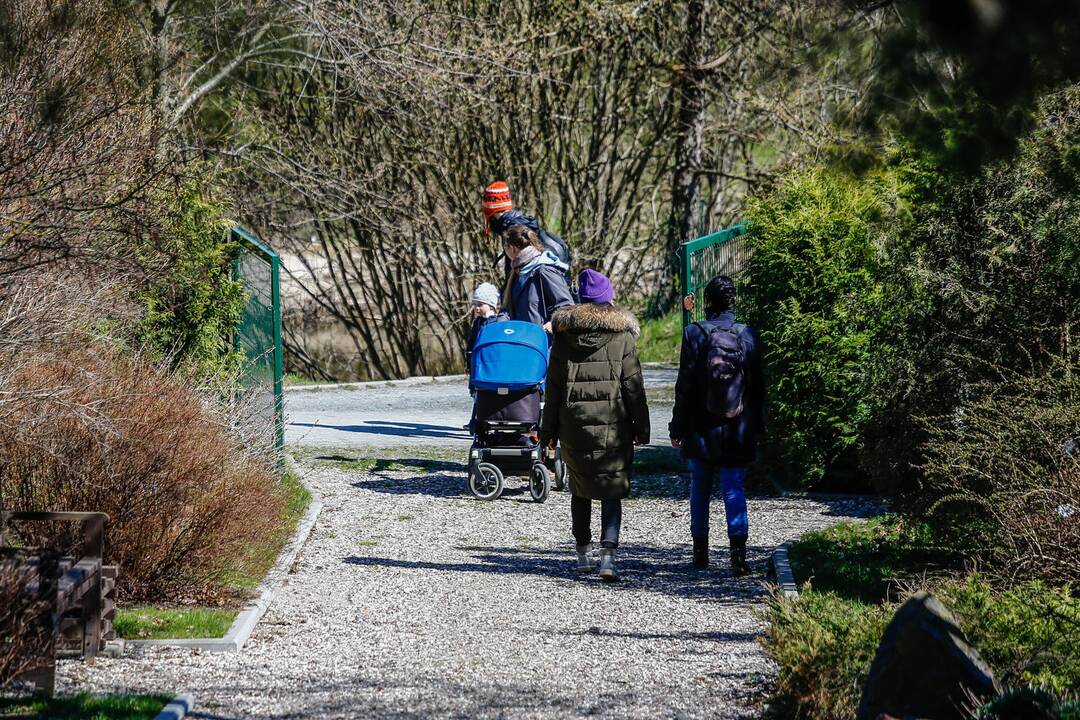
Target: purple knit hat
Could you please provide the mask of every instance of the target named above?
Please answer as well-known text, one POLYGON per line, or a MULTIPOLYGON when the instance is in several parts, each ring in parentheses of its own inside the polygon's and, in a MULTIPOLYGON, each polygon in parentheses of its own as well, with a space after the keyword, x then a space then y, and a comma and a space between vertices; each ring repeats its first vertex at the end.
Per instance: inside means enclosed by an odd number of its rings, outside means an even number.
POLYGON ((583 303, 594 303, 598 304, 611 303, 613 299, 613 290, 609 279, 603 274, 592 269, 585 269, 578 275, 578 281, 580 298, 583 303))

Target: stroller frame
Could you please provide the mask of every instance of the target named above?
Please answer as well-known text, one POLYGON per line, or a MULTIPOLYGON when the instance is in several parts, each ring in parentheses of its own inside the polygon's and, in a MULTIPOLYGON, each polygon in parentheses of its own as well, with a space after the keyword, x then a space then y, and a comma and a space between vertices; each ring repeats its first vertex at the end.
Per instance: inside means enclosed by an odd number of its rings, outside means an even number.
MULTIPOLYGON (((506 478, 524 476, 528 478, 530 495, 535 502, 542 503, 547 499, 551 486, 551 479, 544 461, 544 454, 536 439, 538 423, 532 422, 478 420, 474 429, 473 443, 469 452, 468 485, 470 493, 479 500, 496 500, 504 491, 506 478), (524 445, 517 443, 512 444, 500 442, 503 437, 530 437, 530 442, 524 445)), ((562 490, 565 480, 565 466, 562 473, 557 472, 562 459, 556 459, 555 488, 562 490)))

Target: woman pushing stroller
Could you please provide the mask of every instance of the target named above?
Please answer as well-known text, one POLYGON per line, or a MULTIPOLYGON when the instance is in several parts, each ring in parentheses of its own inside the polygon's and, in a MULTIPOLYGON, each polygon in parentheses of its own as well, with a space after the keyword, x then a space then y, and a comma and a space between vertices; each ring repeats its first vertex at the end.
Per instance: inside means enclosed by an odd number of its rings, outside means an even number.
POLYGON ((570 479, 572 528, 577 547, 577 572, 585 573, 593 571, 591 522, 592 500, 600 500, 601 520, 599 576, 605 581, 616 581, 618 576, 614 561, 621 527, 622 499, 628 497, 634 445, 647 444, 650 436, 650 422, 641 368, 636 351, 636 338, 641 329, 631 313, 612 304, 613 292, 609 278, 588 268, 578 276, 582 304, 557 310, 550 320, 554 338, 547 376, 547 406, 541 422, 540 445, 553 448, 559 440, 570 479))
POLYGON ((567 265, 550 250, 545 249, 537 232, 524 225, 513 225, 502 233, 503 249, 512 269, 503 298, 503 306, 513 320, 529 322, 542 326, 548 332, 552 331, 551 319, 556 310, 575 304, 566 280, 567 265))

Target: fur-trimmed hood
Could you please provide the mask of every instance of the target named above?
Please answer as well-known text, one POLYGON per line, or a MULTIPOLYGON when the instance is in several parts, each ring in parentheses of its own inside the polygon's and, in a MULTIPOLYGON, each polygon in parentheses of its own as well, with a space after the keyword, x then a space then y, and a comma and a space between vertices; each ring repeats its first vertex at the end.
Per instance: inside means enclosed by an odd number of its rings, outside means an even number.
POLYGON ((628 332, 636 337, 641 333, 638 321, 630 311, 614 305, 586 303, 557 310, 552 316, 552 328, 554 333, 617 333, 628 332))

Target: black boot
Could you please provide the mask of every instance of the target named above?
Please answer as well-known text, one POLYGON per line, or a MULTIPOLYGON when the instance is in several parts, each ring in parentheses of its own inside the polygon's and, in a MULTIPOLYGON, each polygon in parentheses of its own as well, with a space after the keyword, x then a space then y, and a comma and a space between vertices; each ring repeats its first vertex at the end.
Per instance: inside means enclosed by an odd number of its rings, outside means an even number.
POLYGON ((709 563, 708 540, 708 535, 703 536, 693 536, 693 559, 692 563, 694 568, 702 569, 707 568, 709 563))
POLYGON ((732 570, 735 576, 745 576, 751 572, 746 560, 746 538, 732 538, 730 541, 730 554, 732 570))

